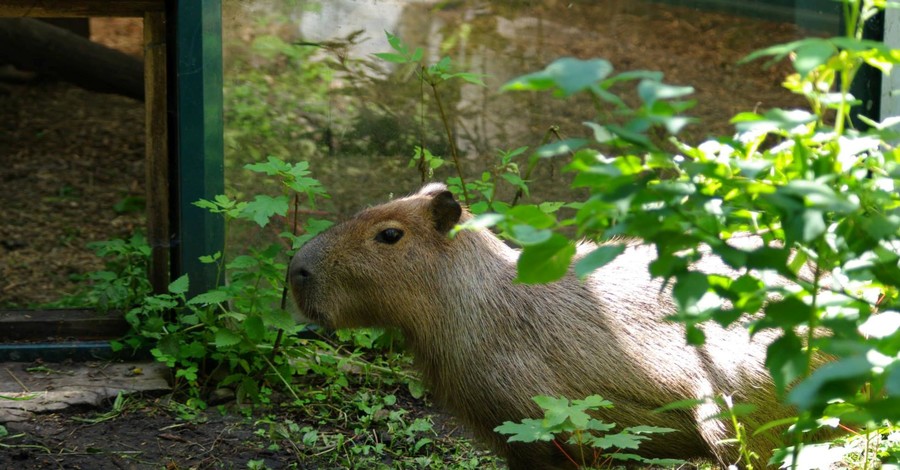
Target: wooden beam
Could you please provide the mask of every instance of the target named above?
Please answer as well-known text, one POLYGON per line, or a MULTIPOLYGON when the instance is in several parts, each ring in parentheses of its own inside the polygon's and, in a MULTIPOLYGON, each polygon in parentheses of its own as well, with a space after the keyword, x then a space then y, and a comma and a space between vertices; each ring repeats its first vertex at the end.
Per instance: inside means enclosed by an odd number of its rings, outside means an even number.
POLYGON ((165 0, 3 0, 0 4, 0 17, 143 17, 146 12, 165 11, 165 0))
POLYGON ((0 343, 17 342, 42 342, 50 340, 62 340, 76 338, 80 340, 104 340, 121 338, 128 331, 129 326, 122 316, 121 312, 110 312, 102 314, 92 309, 65 309, 44 311, 26 310, 0 311, 0 343))
POLYGON ((165 293, 169 282, 170 236, 169 211, 169 141, 167 115, 166 26, 164 12, 147 12, 144 17, 144 75, 146 120, 145 127, 145 176, 147 211, 147 236, 151 251, 149 270, 149 279, 155 293, 165 293))

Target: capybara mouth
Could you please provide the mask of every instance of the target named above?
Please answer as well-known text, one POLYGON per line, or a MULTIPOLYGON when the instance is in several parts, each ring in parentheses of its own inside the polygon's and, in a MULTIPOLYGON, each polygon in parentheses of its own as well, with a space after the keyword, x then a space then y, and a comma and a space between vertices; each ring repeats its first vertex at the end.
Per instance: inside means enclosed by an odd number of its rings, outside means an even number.
POLYGON ((328 318, 326 314, 320 310, 304 302, 298 302, 299 309, 304 318, 320 326, 331 329, 332 327, 327 319, 328 318))

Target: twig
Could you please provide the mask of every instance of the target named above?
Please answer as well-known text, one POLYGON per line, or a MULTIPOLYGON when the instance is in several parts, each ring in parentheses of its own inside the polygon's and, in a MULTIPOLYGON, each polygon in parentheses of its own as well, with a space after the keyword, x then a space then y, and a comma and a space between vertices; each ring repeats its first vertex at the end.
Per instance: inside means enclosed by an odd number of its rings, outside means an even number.
POLYGON ((16 375, 8 368, 5 368, 6 371, 15 382, 19 384, 19 385, 25 392, 30 393, 31 393, 30 389, 22 382, 18 379, 16 375))
POLYGON ((467 205, 471 203, 468 194, 458 153, 454 138, 440 97, 435 83, 429 83, 431 87, 440 116, 447 135, 448 142, 453 160, 456 167, 464 200, 467 205))

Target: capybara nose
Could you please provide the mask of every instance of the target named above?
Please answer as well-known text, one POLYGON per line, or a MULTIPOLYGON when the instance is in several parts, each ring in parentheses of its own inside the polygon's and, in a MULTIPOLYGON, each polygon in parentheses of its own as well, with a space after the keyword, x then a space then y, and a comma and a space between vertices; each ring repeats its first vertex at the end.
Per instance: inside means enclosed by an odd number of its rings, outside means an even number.
POLYGON ((307 263, 304 263, 304 259, 298 254, 292 259, 289 272, 290 282, 296 284, 300 284, 308 282, 312 278, 312 273, 307 263))

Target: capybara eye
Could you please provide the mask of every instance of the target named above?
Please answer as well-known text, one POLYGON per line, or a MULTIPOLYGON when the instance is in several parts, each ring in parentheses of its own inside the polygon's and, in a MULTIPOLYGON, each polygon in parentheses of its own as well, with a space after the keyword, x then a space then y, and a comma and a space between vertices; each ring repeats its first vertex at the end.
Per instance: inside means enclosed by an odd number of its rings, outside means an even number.
POLYGON ((398 241, 403 237, 404 233, 402 230, 394 228, 390 228, 383 230, 376 235, 375 240, 381 243, 392 244, 396 243, 398 241))

